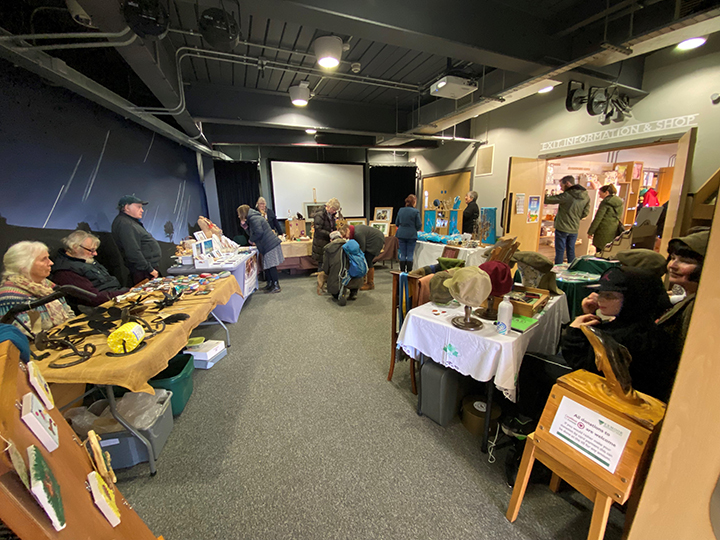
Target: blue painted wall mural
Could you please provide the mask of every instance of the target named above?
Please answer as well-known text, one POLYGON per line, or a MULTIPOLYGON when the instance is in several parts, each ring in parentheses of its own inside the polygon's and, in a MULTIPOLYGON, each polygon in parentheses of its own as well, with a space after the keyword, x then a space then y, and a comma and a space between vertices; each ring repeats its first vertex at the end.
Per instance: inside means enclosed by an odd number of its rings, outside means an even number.
POLYGON ((117 202, 124 194, 133 194, 147 201, 143 223, 156 239, 176 242, 188 234, 188 227, 196 224, 199 215, 208 215, 205 194, 199 178, 195 153, 64 89, 50 86, 39 77, 1 62, 0 67, 0 175, 2 186, 0 214, 10 225, 56 229, 74 229, 79 222, 87 222, 94 231, 108 231, 117 212, 117 202))

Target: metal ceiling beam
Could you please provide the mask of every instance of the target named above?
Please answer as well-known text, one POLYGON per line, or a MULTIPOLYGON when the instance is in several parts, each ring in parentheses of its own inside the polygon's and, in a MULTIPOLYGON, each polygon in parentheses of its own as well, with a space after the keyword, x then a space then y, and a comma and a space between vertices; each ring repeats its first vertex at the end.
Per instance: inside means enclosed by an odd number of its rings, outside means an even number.
MULTIPOLYGON (((563 58, 570 52, 566 40, 554 40, 544 32, 537 19, 526 13, 489 0, 470 2, 463 0, 446 0, 440 5, 434 0, 416 0, 411 6, 401 0, 386 0, 382 2, 359 2, 353 0, 240 0, 242 17, 250 15, 299 24, 337 34, 360 38, 530 75, 536 75, 546 69, 542 62, 544 56, 563 58)), ((175 0, 181 2, 197 3, 202 7, 216 7, 217 2, 212 0, 175 0)))
MULTIPOLYGON (((64 87, 81 96, 104 107, 113 112, 182 145, 217 159, 228 159, 222 153, 214 151, 209 147, 194 140, 184 133, 170 126, 166 123, 151 115, 132 111, 133 104, 70 67, 62 60, 51 56, 41 51, 26 50, 22 51, 14 50, 10 42, 0 42, 0 56, 14 65, 21 67, 38 75, 58 86, 64 87)), ((6 30, 0 29, 0 35, 10 35, 6 30)))
POLYGON ((187 87, 185 91, 188 109, 193 111, 194 117, 205 125, 215 123, 231 123, 236 125, 286 129, 301 129, 312 128, 352 134, 394 134, 396 129, 406 130, 405 117, 398 118, 394 108, 376 106, 369 104, 340 102, 316 98, 311 100, 306 107, 300 108, 292 105, 288 94, 244 89, 201 83, 195 83, 187 87), (401 125, 396 124, 401 119, 401 125))
MULTIPOLYGON (((167 44, 162 41, 146 40, 137 40, 137 42, 117 50, 119 53, 161 103, 164 107, 171 108, 176 106, 181 101, 177 86, 177 74, 174 55, 166 49, 167 44)), ((106 0, 77 0, 81 6, 92 19, 94 25, 104 32, 121 32, 127 25, 117 3, 110 3, 106 0)), ((185 112, 173 116, 175 120, 190 137, 197 137, 199 141, 207 143, 200 130, 189 113, 185 112)))

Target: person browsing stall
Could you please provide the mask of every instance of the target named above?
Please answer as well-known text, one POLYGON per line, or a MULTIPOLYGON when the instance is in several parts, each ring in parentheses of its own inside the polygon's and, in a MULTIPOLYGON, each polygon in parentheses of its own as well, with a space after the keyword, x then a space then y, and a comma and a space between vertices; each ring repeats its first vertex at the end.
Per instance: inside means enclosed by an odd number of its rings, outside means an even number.
POLYGON ((269 224, 272 230, 276 232, 279 236, 285 234, 281 227, 273 210, 267 207, 266 199, 264 197, 260 197, 256 204, 256 209, 269 224))
POLYGON ((318 271, 322 271, 323 252, 324 248, 330 241, 330 233, 336 230, 336 218, 341 208, 338 198, 331 198, 322 209, 318 210, 313 216, 314 226, 312 249, 312 258, 318 263, 318 271))
POLYGON ((580 221, 589 215, 590 209, 590 200, 585 188, 575 184, 574 176, 568 175, 560 180, 561 193, 557 195, 545 195, 544 204, 558 204, 559 206, 554 222, 555 232, 555 264, 562 264, 566 251, 568 264, 572 263, 575 258, 575 244, 578 234, 580 221))
POLYGON ((479 217, 480 212, 477 203, 478 193, 475 191, 469 191, 464 198, 467 205, 463 212, 462 219, 462 233, 473 234, 476 223, 479 217))
POLYGON ((93 300, 77 300, 81 304, 93 306, 97 306, 129 290, 121 286, 117 278, 109 273, 105 267, 94 259, 101 241, 92 234, 82 230, 76 230, 62 240, 64 247, 57 252, 51 274, 52 281, 58 285, 73 285, 96 295, 93 300))
POLYGON ((618 235, 622 226, 623 202, 621 198, 616 195, 617 191, 614 185, 608 184, 599 188, 598 195, 601 200, 594 218, 588 230, 588 237, 592 242, 598 252, 601 250, 618 235))
MULTIPOLYGON (((50 258, 47 246, 40 242, 23 241, 9 247, 3 258, 4 271, 0 288, 0 317, 6 314, 10 309, 16 305, 41 298, 52 294, 55 286, 48 278, 50 274, 53 263, 50 258)), ((57 325, 61 324, 75 316, 72 310, 62 298, 48 303, 33 310, 18 314, 14 323, 19 328, 26 334, 28 329, 34 333, 50 329, 57 325), (23 323, 27 328, 23 328, 23 323)))
POLYGON ((365 283, 360 290, 370 290, 374 289, 374 270, 373 261, 381 252, 384 246, 385 240, 384 234, 376 228, 361 224, 355 226, 349 225, 344 225, 340 231, 342 235, 345 239, 353 239, 357 241, 361 250, 364 254, 368 265, 368 271, 366 276, 365 283))
POLYGON ((236 209, 242 227, 248 231, 250 242, 255 244, 262 257, 263 268, 267 278, 267 285, 262 289, 268 293, 278 293, 282 291, 279 285, 279 274, 276 267, 284 262, 284 257, 282 252, 281 241, 271 228, 267 220, 256 210, 252 209, 247 205, 242 205, 236 209))
POLYGON ((118 207, 119 212, 112 224, 112 235, 123 257, 125 263, 130 273, 132 284, 136 284, 146 279, 152 279, 160 276, 161 249, 159 244, 145 228, 141 221, 144 211, 143 207, 149 203, 131 195, 126 195, 119 200, 118 207))
MULTIPOLYGON (((325 246, 324 250, 323 265, 323 271, 327 277, 327 291, 334 299, 338 300, 341 287, 341 272, 343 268, 343 246, 346 242, 339 231, 333 231, 330 235, 331 242, 325 246)), ((359 288, 362 284, 362 278, 352 278, 347 286, 349 293, 348 300, 356 300, 359 288)))
POLYGON ((418 236, 418 232, 422 227, 422 223, 420 218, 420 214, 416 207, 417 200, 415 194, 410 194, 405 200, 405 206, 398 211, 395 222, 397 229, 395 235, 398 240, 398 257, 401 272, 408 272, 412 270, 414 255, 414 251, 418 236))

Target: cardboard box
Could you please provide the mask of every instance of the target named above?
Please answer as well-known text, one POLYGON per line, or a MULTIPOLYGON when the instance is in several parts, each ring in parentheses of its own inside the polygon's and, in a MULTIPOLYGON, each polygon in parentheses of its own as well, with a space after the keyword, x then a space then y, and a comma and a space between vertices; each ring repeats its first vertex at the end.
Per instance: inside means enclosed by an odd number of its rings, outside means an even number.
POLYGON ((227 355, 227 349, 223 348, 221 351, 211 358, 207 360, 197 359, 193 359, 194 368, 199 369, 209 369, 215 365, 218 361, 227 355))
POLYGON ((225 349, 225 343, 220 340, 208 340, 196 346, 188 347, 182 352, 192 355, 194 360, 209 360, 225 349))

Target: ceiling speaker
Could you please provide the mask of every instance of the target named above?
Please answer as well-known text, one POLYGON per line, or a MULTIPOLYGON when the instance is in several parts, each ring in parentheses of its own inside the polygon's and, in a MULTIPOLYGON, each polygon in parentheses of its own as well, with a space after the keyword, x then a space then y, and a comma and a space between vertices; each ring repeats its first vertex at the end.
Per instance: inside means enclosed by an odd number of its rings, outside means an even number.
POLYGON ((215 49, 225 52, 232 52, 237 46, 241 39, 241 35, 238 24, 233 15, 219 8, 210 8, 203 11, 198 22, 200 33, 208 44, 215 49))
POLYGON ((141 38, 148 38, 163 39, 167 33, 169 28, 169 19, 168 14, 164 7, 159 0, 127 0, 124 5, 123 10, 124 17, 129 27, 141 38))

